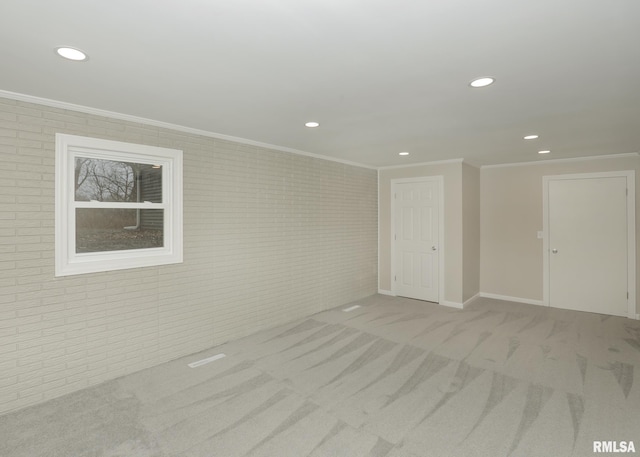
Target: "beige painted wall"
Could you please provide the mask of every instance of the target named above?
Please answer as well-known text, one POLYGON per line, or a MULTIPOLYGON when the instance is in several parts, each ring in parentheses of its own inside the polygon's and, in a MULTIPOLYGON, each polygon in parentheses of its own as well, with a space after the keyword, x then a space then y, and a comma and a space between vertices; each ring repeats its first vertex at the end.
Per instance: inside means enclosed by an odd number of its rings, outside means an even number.
POLYGON ((374 294, 377 290, 377 174, 374 170, 78 112, 0 98, 0 413, 17 409, 223 343, 269 327, 374 294), (180 264, 58 278, 54 277, 54 134, 59 132, 184 150, 184 263, 180 264))
POLYGON ((443 176, 444 182, 444 201, 445 205, 444 216, 444 250, 445 300, 457 304, 463 303, 463 241, 462 218, 462 165, 461 161, 423 165, 399 168, 383 169, 379 171, 379 288, 384 291, 391 290, 391 184, 391 179, 409 178, 431 176, 443 176))
POLYGON ((463 303, 477 295, 480 291, 480 169, 465 163, 462 164, 462 202, 463 246, 463 303))
MULTIPOLYGON (((543 230, 543 196, 542 177, 547 175, 632 170, 636 170, 636 179, 640 178, 640 157, 636 155, 618 158, 557 162, 543 162, 534 164, 498 167, 483 167, 481 171, 481 191, 480 195, 481 207, 481 259, 480 288, 483 293, 493 294, 535 301, 543 301, 543 261, 542 240, 536 238, 537 231, 543 230)), ((640 185, 636 184, 636 228, 640 227, 640 185)), ((640 250, 635 256, 640 263, 640 250)), ((640 264, 636 273, 640 273, 640 264)))

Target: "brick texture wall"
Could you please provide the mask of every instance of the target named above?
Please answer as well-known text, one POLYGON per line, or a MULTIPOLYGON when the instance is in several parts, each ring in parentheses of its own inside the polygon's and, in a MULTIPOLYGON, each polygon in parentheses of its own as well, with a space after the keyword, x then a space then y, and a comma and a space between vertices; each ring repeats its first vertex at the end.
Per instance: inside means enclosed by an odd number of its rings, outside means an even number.
POLYGON ((377 292, 377 171, 335 162, 57 108, 0 98, 0 413, 18 409, 235 339, 259 330, 371 295, 377 292), (184 263, 180 264, 58 278, 54 277, 54 136, 59 132, 184 150, 184 263))

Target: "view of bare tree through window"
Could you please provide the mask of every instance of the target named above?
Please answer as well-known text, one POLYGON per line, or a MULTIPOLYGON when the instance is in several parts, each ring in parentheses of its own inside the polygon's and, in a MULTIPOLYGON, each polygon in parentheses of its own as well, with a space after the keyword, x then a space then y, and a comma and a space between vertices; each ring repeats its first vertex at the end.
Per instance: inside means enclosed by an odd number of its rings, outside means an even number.
POLYGON ((135 164, 79 157, 75 160, 75 201, 112 201, 127 202, 136 201, 134 192, 136 183, 135 174, 135 164))
POLYGON ((136 204, 145 202, 162 203, 162 167, 157 165, 122 162, 82 157, 75 157, 75 202, 96 202, 96 208, 76 208, 76 252, 94 252, 163 247, 163 209, 136 208, 136 204), (134 208, 103 208, 97 202, 131 203, 134 208))

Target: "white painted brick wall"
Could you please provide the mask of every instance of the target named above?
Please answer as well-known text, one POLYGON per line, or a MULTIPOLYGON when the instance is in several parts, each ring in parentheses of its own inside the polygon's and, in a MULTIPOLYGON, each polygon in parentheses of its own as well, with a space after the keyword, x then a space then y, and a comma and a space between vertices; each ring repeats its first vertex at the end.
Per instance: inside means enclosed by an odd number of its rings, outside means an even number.
POLYGON ((14 410, 207 348, 244 335, 373 294, 377 291, 377 182, 376 171, 319 159, 86 114, 0 98, 0 413, 14 410), (54 278, 54 135, 58 132, 182 149, 184 153, 184 264, 58 278, 54 278))

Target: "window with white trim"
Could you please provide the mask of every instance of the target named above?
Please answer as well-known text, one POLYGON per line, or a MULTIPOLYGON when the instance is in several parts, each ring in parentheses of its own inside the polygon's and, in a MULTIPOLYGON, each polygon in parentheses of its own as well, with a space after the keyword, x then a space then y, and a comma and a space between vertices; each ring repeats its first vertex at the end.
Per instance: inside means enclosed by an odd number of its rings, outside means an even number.
POLYGON ((182 262, 182 151, 178 150, 56 133, 55 178, 56 182, 55 275, 61 276, 133 268, 182 262))

